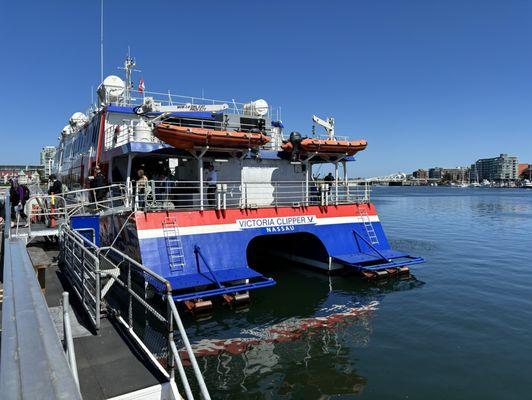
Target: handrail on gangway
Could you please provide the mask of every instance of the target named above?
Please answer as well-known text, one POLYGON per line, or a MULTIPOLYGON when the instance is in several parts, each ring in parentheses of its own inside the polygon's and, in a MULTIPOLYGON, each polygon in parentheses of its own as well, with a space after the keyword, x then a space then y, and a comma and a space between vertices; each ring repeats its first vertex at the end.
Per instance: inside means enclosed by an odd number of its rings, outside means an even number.
POLYGON ((4 242, 4 294, 2 316, 2 328, 0 366, 0 392, 2 398, 25 399, 36 398, 59 399, 81 399, 80 393, 66 357, 43 296, 23 240, 11 237, 10 226, 9 197, 6 193, 6 220, 4 242))
MULTIPOLYGON (((170 282, 145 266, 114 247, 97 247, 78 232, 72 229, 67 225, 62 225, 60 231, 60 243, 62 243, 62 250, 77 254, 86 253, 90 258, 94 258, 94 263, 82 262, 86 273, 90 272, 97 277, 93 294, 97 300, 94 304, 95 310, 86 310, 90 316, 96 316, 101 317, 98 311, 100 304, 105 304, 104 298, 109 297, 109 284, 118 286, 126 296, 120 295, 123 300, 123 310, 114 310, 112 305, 108 304, 109 310, 127 330, 128 333, 146 355, 172 383, 175 378, 175 368, 177 368, 181 382, 188 400, 193 400, 194 396, 184 368, 180 353, 175 343, 174 328, 175 323, 188 358, 191 364, 202 399, 209 400, 210 396, 201 371, 199 367, 186 332, 172 296, 172 287, 170 282), (142 339, 143 335, 139 335, 135 331, 140 325, 135 318, 145 318, 145 312, 138 316, 134 312, 134 304, 141 306, 157 320, 165 325, 165 332, 161 332, 161 336, 165 334, 166 349, 158 348, 154 349, 151 344, 142 339), (135 278, 140 278, 154 287, 162 296, 166 310, 162 310, 157 307, 157 302, 152 303, 146 295, 144 284, 139 285, 135 278), (164 351, 165 363, 160 362, 160 351, 164 351), (93 268, 88 272, 86 268, 93 268)), ((74 275, 67 272, 66 276, 71 280, 80 273, 76 266, 63 265, 64 268, 73 268, 74 275)), ((73 291, 80 299, 88 295, 77 291, 73 291)), ((63 260, 68 261, 70 257, 66 256, 63 260)), ((98 325, 99 321, 94 321, 98 325)))

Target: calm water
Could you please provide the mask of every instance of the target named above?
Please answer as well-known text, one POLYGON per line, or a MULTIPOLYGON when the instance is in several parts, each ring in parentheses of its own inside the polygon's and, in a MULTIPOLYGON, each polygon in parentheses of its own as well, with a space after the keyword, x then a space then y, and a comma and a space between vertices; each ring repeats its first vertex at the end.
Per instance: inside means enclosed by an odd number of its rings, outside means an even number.
POLYGON ((367 284, 353 277, 330 277, 284 265, 272 266, 271 274, 279 283, 275 288, 255 291, 250 309, 240 313, 218 308, 211 319, 198 322, 189 321, 189 330, 194 338, 227 338, 256 337, 273 325, 287 321, 298 321, 302 318, 331 315, 348 307, 359 307, 378 302, 375 310, 366 312, 331 329, 315 329, 292 340, 280 343, 266 340, 239 354, 224 353, 199 359, 206 372, 206 379, 214 398, 271 399, 407 399, 532 399, 532 191, 511 189, 409 188, 376 188, 372 194, 392 247, 425 257, 429 262, 414 267, 411 279, 392 281, 380 284, 367 284))

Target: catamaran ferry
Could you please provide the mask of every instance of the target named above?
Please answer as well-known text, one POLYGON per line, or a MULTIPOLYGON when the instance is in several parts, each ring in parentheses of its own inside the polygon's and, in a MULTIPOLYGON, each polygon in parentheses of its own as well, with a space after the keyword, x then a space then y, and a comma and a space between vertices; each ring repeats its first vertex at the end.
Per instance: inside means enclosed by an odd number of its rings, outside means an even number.
POLYGON ((323 119, 313 116, 314 122, 325 129, 325 135, 303 135, 295 131, 286 135, 279 115, 263 99, 242 103, 147 92, 142 85, 133 91, 131 76, 135 62, 129 56, 125 62, 125 81, 116 76, 108 76, 97 89, 99 104, 86 113, 74 113, 62 131, 54 165, 58 177, 69 189, 64 201, 84 210, 70 220, 73 227, 99 246, 111 246, 120 250, 170 282, 174 300, 193 305, 219 295, 229 301, 246 298, 250 290, 274 285, 274 280, 251 268, 254 259, 267 253, 330 272, 342 269, 355 271, 368 278, 407 272, 409 266, 423 262, 422 258, 391 249, 371 200, 368 186, 350 181, 347 176, 347 164, 368 145, 365 140, 353 140, 335 135, 333 118, 323 119), (313 175, 318 166, 330 164, 335 173, 322 180, 313 175), (90 182, 98 166, 107 180, 107 185, 96 187, 90 182))

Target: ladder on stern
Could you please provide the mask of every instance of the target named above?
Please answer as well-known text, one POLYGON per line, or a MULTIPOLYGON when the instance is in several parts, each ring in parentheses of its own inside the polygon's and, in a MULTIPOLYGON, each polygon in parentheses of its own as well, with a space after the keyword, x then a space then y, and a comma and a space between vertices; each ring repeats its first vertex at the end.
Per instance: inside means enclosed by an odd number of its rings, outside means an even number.
POLYGON ((163 227, 163 233, 165 240, 168 256, 169 262, 169 266, 172 271, 182 271, 185 266, 185 258, 180 234, 179 233, 179 228, 175 217, 166 217, 162 223, 163 227))
POLYGON ((361 218, 364 225, 365 230, 372 245, 377 244, 379 244, 379 241, 371 221, 368 212, 368 208, 364 207, 360 208, 359 206, 359 213, 361 218))

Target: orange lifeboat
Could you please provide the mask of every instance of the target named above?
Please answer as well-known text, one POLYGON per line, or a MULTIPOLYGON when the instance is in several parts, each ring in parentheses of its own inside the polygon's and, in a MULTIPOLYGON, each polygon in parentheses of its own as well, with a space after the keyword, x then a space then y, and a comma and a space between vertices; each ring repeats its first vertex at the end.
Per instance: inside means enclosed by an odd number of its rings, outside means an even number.
POLYGON ((160 123, 155 128, 154 135, 162 141, 178 149, 191 149, 197 146, 209 146, 215 148, 227 148, 240 149, 257 148, 269 142, 271 139, 262 133, 255 133, 215 130, 209 129, 177 126, 167 123, 160 123))
MULTIPOLYGON (((338 140, 305 138, 306 139, 301 140, 300 147, 301 151, 306 152, 316 152, 326 154, 344 154, 348 156, 353 156, 358 152, 363 150, 367 147, 367 143, 365 140, 351 141, 338 140)), ((289 152, 293 151, 294 146, 290 141, 282 145, 283 151, 289 152)))

